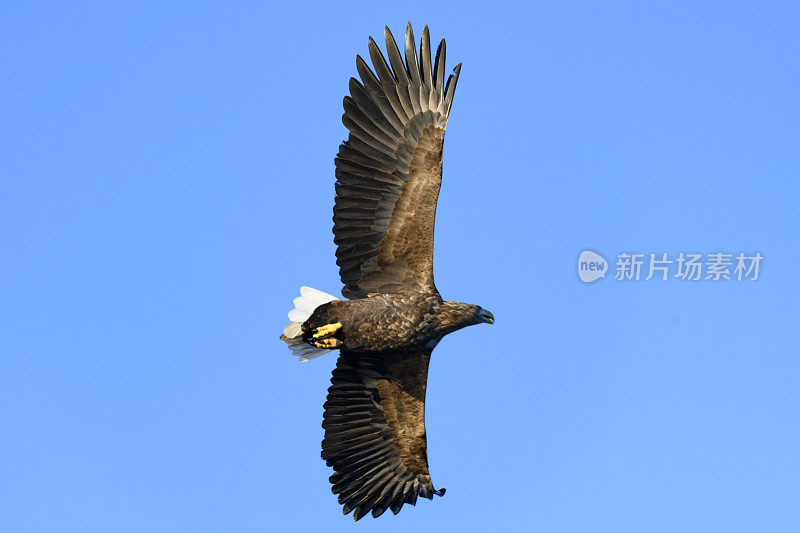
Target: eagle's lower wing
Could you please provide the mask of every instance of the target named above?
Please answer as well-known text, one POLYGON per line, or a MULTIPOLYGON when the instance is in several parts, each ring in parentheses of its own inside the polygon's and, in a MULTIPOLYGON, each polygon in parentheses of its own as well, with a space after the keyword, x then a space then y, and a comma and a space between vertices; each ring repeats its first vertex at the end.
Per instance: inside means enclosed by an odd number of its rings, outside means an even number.
POLYGON ((435 210, 441 182, 443 139, 460 67, 459 63, 445 85, 445 42, 441 41, 432 67, 428 27, 424 29, 421 45, 421 59, 417 59, 413 33, 409 24, 405 37, 405 63, 388 27, 385 36, 390 67, 374 40, 370 39, 369 51, 377 77, 361 57, 357 57, 357 68, 363 84, 352 77, 350 83, 350 96, 344 98, 343 122, 350 132, 348 140, 342 144, 335 160, 337 181, 333 232, 344 297, 361 298, 370 293, 389 293, 404 290, 435 290, 432 263, 435 210))
POLYGON ((415 504, 418 496, 429 498, 444 492, 435 490, 428 471, 426 435, 424 421, 425 394, 430 351, 364 354, 342 351, 332 376, 324 414, 325 437, 322 443, 322 456, 335 472, 330 479, 333 484, 332 491, 338 495, 345 514, 355 509, 354 517, 357 521, 371 510, 375 518, 389 508, 396 514, 405 503, 415 504))

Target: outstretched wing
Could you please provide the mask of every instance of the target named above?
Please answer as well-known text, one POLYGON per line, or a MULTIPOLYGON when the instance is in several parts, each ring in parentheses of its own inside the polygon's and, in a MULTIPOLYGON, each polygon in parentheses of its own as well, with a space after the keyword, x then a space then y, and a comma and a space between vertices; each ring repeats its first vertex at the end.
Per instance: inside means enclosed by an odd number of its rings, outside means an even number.
POLYGON ((412 28, 409 23, 405 37, 405 62, 389 29, 384 29, 390 67, 376 43, 370 37, 369 52, 377 77, 361 57, 357 56, 357 68, 362 81, 350 78, 350 97, 345 97, 343 122, 350 132, 348 140, 341 145, 336 160, 336 195, 333 232, 344 297, 361 298, 370 293, 389 293, 404 290, 435 290, 432 263, 435 210, 441 182, 443 138, 460 69, 460 63, 445 83, 445 41, 441 41, 432 67, 428 27, 424 29, 421 44, 421 56, 418 61, 412 28))
POLYGON ((332 377, 324 413, 325 438, 322 443, 322 458, 336 471, 330 478, 333 493, 338 495, 345 515, 355 509, 354 518, 358 520, 369 512, 377 518, 389 507, 396 515, 405 503, 415 504, 418 496, 430 498, 445 491, 435 491, 428 471, 426 435, 424 421, 425 394, 430 351, 374 354, 359 354, 342 350, 332 377))

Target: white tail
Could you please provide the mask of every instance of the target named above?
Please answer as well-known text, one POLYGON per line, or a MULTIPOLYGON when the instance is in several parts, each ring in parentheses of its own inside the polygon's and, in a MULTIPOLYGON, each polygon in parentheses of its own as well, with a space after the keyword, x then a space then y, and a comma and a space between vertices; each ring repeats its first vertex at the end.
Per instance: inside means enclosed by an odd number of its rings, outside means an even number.
POLYGON ((298 357, 300 361, 307 361, 325 354, 334 350, 317 348, 304 342, 301 337, 301 326, 311 315, 318 306, 338 299, 330 294, 308 287, 304 286, 300 288, 301 295, 293 300, 295 308, 289 311, 288 316, 291 322, 286 326, 281 338, 289 347, 294 355, 298 357))

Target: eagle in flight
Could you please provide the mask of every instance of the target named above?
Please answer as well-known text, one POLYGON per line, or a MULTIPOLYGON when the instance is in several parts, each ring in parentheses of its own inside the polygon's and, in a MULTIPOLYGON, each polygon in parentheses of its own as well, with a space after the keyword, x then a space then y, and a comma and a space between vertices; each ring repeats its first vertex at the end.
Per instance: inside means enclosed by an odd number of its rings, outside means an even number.
POLYGON ((303 362, 338 348, 340 352, 324 408, 322 457, 334 471, 330 480, 346 515, 353 510, 356 521, 371 511, 374 518, 391 509, 396 515, 405 503, 415 505, 418 495, 430 499, 445 492, 434 488, 428 469, 424 415, 427 374, 432 350, 446 334, 474 324, 494 322, 492 313, 476 305, 443 300, 435 286, 433 274, 434 217, 442 178, 442 153, 444 136, 461 64, 445 79, 445 40, 440 42, 432 65, 429 31, 424 27, 418 58, 412 27, 408 24, 402 53, 388 28, 384 29, 388 61, 371 37, 368 50, 374 70, 358 55, 355 61, 361 81, 351 77, 342 120, 349 131, 348 140, 341 144, 335 162, 334 240, 345 300, 304 286, 281 338, 303 362))

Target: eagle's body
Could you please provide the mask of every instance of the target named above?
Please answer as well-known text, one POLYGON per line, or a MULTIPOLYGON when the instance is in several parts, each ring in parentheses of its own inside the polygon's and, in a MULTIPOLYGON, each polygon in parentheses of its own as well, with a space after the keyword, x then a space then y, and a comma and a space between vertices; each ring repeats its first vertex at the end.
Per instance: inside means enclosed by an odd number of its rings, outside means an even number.
POLYGON ((303 340, 311 344, 335 341, 335 347, 354 352, 384 352, 390 350, 412 350, 425 349, 432 350, 444 335, 462 327, 476 323, 476 307, 456 302, 444 302, 437 291, 421 292, 406 291, 393 294, 378 294, 355 300, 337 300, 318 306, 302 326, 303 340), (326 325, 337 325, 341 326, 322 331, 326 325))
POLYGON ((362 82, 351 77, 350 96, 344 98, 343 124, 351 131, 336 157, 336 194, 333 233, 345 300, 303 286, 282 338, 301 360, 308 360, 339 348, 340 352, 325 405, 322 456, 335 471, 330 479, 346 514, 354 510, 356 521, 370 511, 376 517, 389 508, 396 514, 404 504, 445 492, 434 489, 428 470, 424 412, 428 365, 432 351, 444 335, 469 325, 493 321, 493 315, 476 305, 442 300, 433 280, 433 237, 436 206, 441 183, 443 138, 461 65, 457 65, 445 84, 445 44, 441 41, 432 64, 428 27, 424 29, 418 58, 411 25, 407 27, 403 54, 387 28, 385 34, 389 63, 371 38, 368 46, 375 73, 359 56, 356 63, 362 82))

